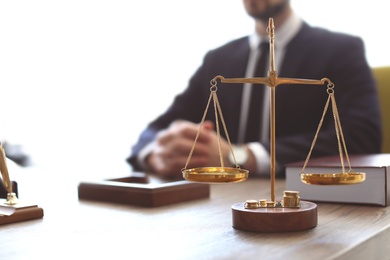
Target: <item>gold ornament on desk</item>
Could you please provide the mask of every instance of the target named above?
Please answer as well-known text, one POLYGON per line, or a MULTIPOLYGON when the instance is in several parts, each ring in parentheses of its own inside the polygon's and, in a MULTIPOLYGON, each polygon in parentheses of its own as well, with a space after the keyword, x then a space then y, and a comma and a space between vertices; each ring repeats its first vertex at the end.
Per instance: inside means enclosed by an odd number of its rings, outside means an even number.
POLYGON ((3 180, 4 185, 7 191, 7 196, 6 200, 3 204, 10 205, 15 205, 18 203, 18 199, 16 194, 12 189, 12 184, 10 179, 7 165, 5 152, 3 148, 2 144, 0 144, 0 170, 3 180))
POLYGON ((13 187, 8 170, 5 152, 1 143, 0 144, 0 170, 4 185, 7 191, 6 199, 0 199, 0 225, 18 222, 24 221, 41 218, 43 217, 43 209, 34 204, 27 204, 24 202, 20 202, 17 196, 16 192, 13 191, 13 187))
POLYGON ((184 178, 189 181, 209 183, 224 183, 241 182, 248 178, 249 170, 242 169, 237 163, 235 168, 225 167, 220 144, 220 128, 219 121, 221 121, 232 156, 236 162, 234 153, 217 95, 217 79, 224 83, 240 83, 263 84, 270 87, 270 166, 271 188, 271 199, 248 200, 244 203, 237 203, 232 206, 233 216, 233 228, 257 232, 276 232, 299 231, 314 228, 317 224, 317 205, 311 202, 300 200, 299 191, 284 191, 283 199, 279 202, 275 198, 275 177, 276 173, 275 132, 275 87, 282 84, 323 85, 327 83, 327 92, 329 96, 325 105, 324 111, 305 163, 301 172, 301 179, 304 183, 317 185, 356 184, 365 180, 365 173, 354 172, 351 168, 334 95, 334 85, 327 77, 320 80, 289 78, 279 78, 275 70, 274 57, 274 47, 275 29, 273 19, 270 18, 267 30, 270 44, 270 68, 268 77, 260 78, 225 78, 219 75, 211 80, 210 96, 191 150, 182 173, 184 178), (342 165, 342 172, 329 174, 319 173, 305 173, 304 171, 316 142, 325 115, 330 103, 332 108, 340 157, 342 165), (211 102, 213 100, 215 114, 218 149, 221 167, 206 167, 187 169, 189 163, 211 102), (344 152, 349 165, 349 171, 345 172, 344 163, 344 152))

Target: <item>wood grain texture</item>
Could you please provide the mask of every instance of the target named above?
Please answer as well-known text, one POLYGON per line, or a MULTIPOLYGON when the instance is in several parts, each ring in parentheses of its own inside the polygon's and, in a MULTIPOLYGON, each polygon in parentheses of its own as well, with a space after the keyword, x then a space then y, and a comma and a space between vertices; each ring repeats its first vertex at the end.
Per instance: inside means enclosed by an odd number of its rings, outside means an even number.
MULTIPOLYGON (((42 172, 34 172, 18 178, 19 189, 23 196, 41 205, 45 210, 45 218, 41 219, 0 226, 0 254, 0 259, 138 259, 389 259, 390 251, 390 207, 321 203, 317 203, 318 223, 316 227, 305 231, 274 233, 261 233, 238 230, 232 227, 232 205, 244 202, 249 199, 267 199, 270 193, 269 180, 251 179, 241 183, 229 184, 211 184, 211 194, 209 199, 196 200, 158 207, 148 208, 130 205, 78 200, 77 191, 78 179, 64 178, 60 184, 47 186, 44 191, 33 188, 39 182, 42 172)), ((285 181, 277 179, 275 189, 277 200, 283 196, 285 181)), ((55 175, 51 171, 44 175, 46 183, 55 183, 59 172, 55 175)))

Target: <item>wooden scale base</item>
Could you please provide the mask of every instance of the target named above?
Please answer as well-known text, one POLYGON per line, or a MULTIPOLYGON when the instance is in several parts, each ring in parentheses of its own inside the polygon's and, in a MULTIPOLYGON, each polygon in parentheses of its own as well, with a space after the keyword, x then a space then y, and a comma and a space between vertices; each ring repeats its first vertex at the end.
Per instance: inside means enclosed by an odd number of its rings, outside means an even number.
POLYGON ((232 224, 233 228, 246 231, 275 233, 280 232, 291 232, 308 230, 317 226, 317 205, 311 202, 301 201, 301 205, 300 208, 294 208, 276 207, 272 208, 268 207, 263 208, 249 209, 245 209, 245 203, 239 203, 232 205, 232 224))
MULTIPOLYGON (((232 224, 233 228, 246 231, 275 233, 280 232, 286 232, 301 231, 311 229, 317 226, 317 205, 311 202, 303 201, 296 202, 297 198, 293 198, 294 203, 288 204, 289 200, 285 196, 298 193, 294 191, 285 191, 283 197, 287 200, 278 203, 274 206, 268 206, 266 200, 262 200, 265 206, 260 206, 262 202, 250 200, 244 203, 237 203, 232 206, 232 224), (248 202, 256 204, 256 207, 246 207, 248 202), (281 205, 291 205, 290 207, 281 205)), ((248 171, 241 169, 225 167, 226 168, 216 167, 202 167, 204 168, 182 169, 183 176, 186 180, 194 182, 215 183, 229 183, 240 182, 246 180, 248 176, 248 171)))

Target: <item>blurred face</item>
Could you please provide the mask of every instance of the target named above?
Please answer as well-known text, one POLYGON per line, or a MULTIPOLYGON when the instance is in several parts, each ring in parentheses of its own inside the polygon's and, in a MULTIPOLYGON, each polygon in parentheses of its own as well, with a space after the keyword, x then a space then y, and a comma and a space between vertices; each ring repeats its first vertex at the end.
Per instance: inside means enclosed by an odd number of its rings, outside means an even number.
POLYGON ((285 8, 289 6, 289 0, 243 0, 244 6, 247 12, 252 18, 266 22, 268 22, 269 17, 275 17, 283 11, 285 10, 285 8))

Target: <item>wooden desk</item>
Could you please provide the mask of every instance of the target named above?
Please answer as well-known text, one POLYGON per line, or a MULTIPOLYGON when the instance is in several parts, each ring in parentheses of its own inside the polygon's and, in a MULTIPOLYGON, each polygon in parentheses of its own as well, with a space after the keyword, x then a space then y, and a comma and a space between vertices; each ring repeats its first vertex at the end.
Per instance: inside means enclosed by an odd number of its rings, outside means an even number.
MULTIPOLYGON (((269 181, 255 179, 236 184, 228 184, 212 185, 210 198, 156 208, 147 208, 77 200, 77 185, 79 181, 75 178, 66 178, 57 172, 46 177, 46 183, 59 183, 45 188, 30 188, 39 181, 34 174, 27 174, 18 179, 20 200, 28 198, 44 209, 46 216, 42 219, 0 226, 0 259, 159 259, 380 259, 390 259, 390 207, 379 207, 318 203, 318 226, 312 230, 294 233, 255 233, 236 230, 231 226, 231 205, 250 199, 269 198, 269 181)), ((276 197, 282 196, 285 181, 276 180, 276 197)))

